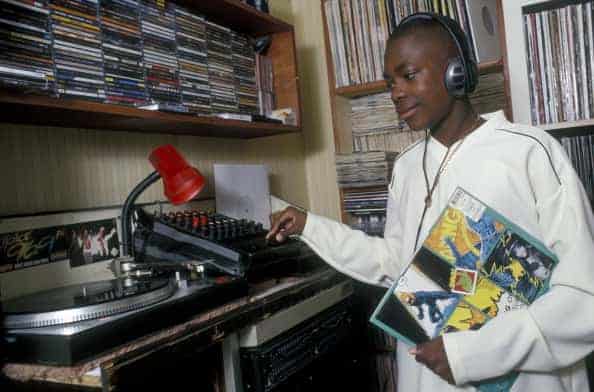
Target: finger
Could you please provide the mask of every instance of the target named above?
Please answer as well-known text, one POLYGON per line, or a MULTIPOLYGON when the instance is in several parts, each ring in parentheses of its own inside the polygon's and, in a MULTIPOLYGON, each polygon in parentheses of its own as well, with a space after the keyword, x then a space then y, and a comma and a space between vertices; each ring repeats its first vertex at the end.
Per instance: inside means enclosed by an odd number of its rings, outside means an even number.
POLYGON ((271 215, 271 227, 270 231, 278 231, 284 218, 284 211, 279 211, 272 214, 271 215))
POLYGON ((289 215, 282 212, 273 224, 266 237, 268 240, 276 236, 280 231, 285 230, 286 225, 294 219, 289 215))

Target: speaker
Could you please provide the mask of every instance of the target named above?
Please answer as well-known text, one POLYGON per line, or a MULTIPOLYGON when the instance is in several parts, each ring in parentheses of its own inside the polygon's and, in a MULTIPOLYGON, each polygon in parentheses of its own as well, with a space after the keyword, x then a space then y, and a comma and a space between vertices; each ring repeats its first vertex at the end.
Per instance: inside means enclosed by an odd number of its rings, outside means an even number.
POLYGON ((418 12, 410 15, 402 20, 398 28, 418 20, 432 20, 437 22, 447 31, 454 42, 458 50, 458 56, 449 59, 447 67, 444 76, 444 82, 446 89, 451 96, 458 97, 464 96, 474 91, 478 82, 478 67, 466 36, 458 24, 452 19, 448 17, 433 13, 425 12, 418 12))

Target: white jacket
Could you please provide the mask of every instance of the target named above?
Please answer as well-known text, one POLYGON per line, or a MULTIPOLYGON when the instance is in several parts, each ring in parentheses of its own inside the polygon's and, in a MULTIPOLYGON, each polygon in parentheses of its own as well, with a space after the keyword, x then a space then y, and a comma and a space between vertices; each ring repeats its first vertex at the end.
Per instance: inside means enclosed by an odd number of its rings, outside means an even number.
MULTIPOLYGON (((397 355, 399 374, 398 386, 400 392, 473 391, 472 382, 499 376, 514 370, 521 372, 511 391, 523 392, 589 391, 583 358, 594 349, 594 217, 584 189, 560 144, 544 131, 529 126, 510 124, 499 111, 491 116, 482 126, 467 136, 451 158, 437 185, 421 231, 420 245, 457 186, 462 187, 545 244, 559 257, 559 263, 552 274, 549 291, 527 308, 508 312, 492 320, 479 330, 444 334, 444 345, 457 387, 451 386, 414 360, 400 341, 397 355)), ((396 160, 389 190, 387 218, 384 238, 373 238, 337 222, 309 213, 301 238, 325 260, 335 268, 363 282, 386 285, 386 277, 395 280, 413 256, 415 238, 427 192, 421 165, 425 140, 421 140, 399 155, 396 160)), ((427 146, 427 167, 431 184, 447 148, 431 137, 427 146)))

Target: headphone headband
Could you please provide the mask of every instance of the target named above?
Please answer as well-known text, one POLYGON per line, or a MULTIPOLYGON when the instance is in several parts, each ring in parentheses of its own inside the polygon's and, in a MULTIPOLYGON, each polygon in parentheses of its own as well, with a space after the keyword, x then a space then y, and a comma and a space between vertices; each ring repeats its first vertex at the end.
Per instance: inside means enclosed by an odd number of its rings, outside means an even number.
POLYGON ((398 28, 417 20, 437 21, 448 33, 456 45, 459 54, 457 59, 451 59, 444 77, 446 88, 451 95, 458 97, 466 95, 474 91, 478 81, 478 68, 466 36, 458 24, 451 18, 434 13, 426 12, 418 12, 405 17, 398 26, 398 28))

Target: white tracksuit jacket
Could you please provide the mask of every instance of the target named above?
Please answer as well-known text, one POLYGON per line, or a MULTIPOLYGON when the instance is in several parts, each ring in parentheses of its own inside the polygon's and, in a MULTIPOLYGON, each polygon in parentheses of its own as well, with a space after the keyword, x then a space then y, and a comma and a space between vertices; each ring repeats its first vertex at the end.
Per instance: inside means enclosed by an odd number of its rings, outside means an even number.
MULTIPOLYGON (((398 392, 422 392, 474 391, 471 382, 502 375, 514 369, 521 372, 511 391, 521 392, 589 391, 583 358, 594 349, 594 217, 584 189, 561 145, 544 131, 530 126, 512 124, 499 112, 488 116, 484 124, 467 136, 450 160, 437 185, 421 231, 420 244, 457 186, 462 187, 545 244, 559 257, 559 263, 552 274, 550 290, 527 308, 508 312, 492 320, 479 330, 444 334, 444 344, 457 387, 451 386, 416 361, 408 352, 408 347, 399 342, 397 358, 399 371, 398 392)), ((397 157, 389 190, 387 219, 384 238, 373 238, 334 221, 309 213, 301 238, 332 266, 356 279, 372 284, 386 284, 385 277, 396 279, 413 255, 415 238, 427 191, 421 165, 425 140, 420 140, 397 157)), ((431 184, 447 148, 430 137, 427 147, 427 170, 431 184)))

